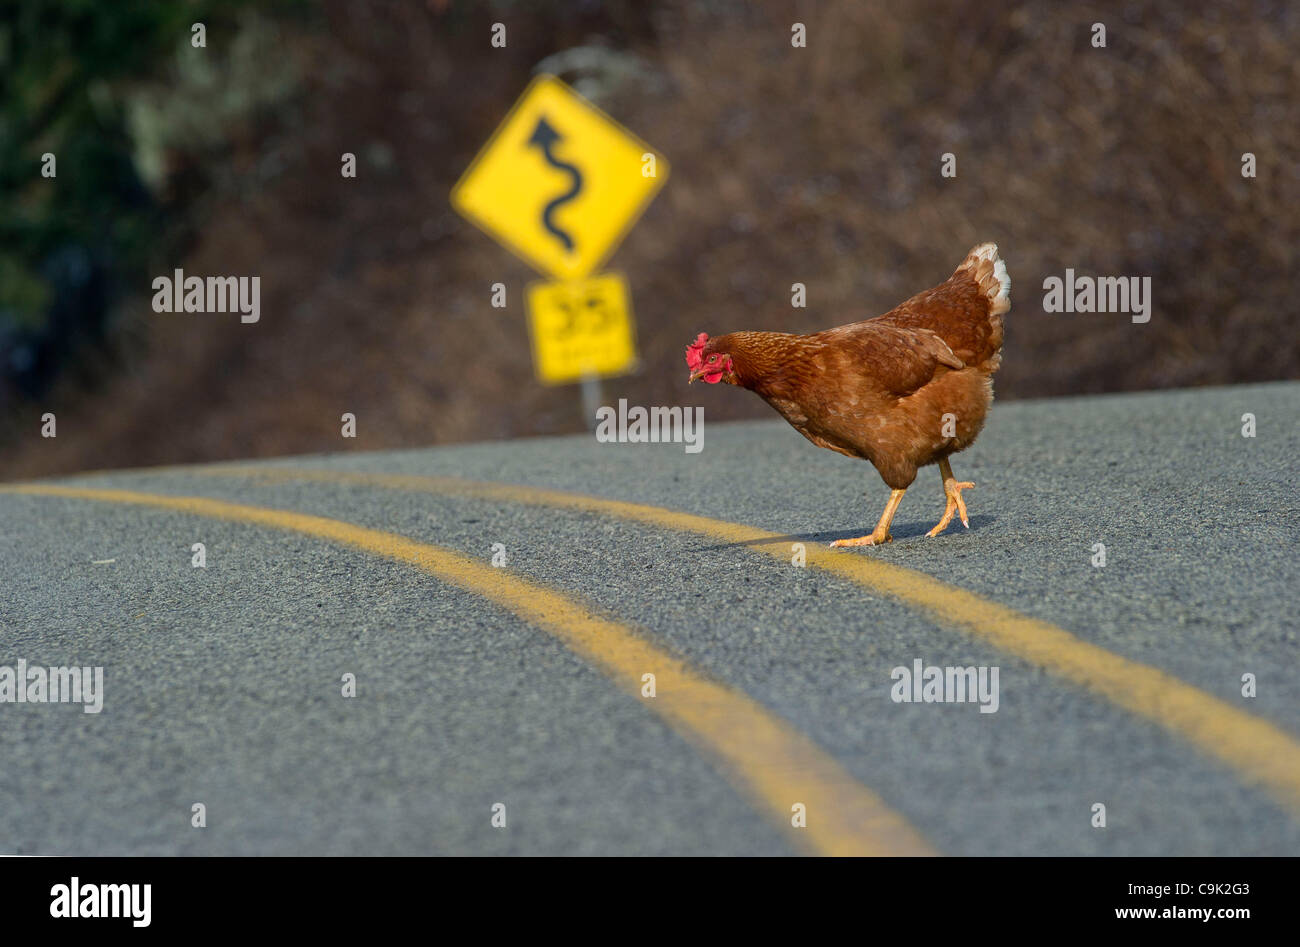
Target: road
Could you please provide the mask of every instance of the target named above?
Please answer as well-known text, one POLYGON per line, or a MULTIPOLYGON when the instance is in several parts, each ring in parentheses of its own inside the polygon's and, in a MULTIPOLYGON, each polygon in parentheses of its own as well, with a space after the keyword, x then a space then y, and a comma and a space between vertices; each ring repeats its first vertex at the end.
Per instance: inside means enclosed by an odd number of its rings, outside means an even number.
POLYGON ((943 510, 938 472, 926 468, 903 501, 887 547, 830 551, 828 541, 870 531, 888 492, 869 465, 814 448, 781 421, 706 426, 703 452, 688 455, 679 444, 599 444, 587 436, 90 475, 0 489, 0 666, 103 666, 103 712, 62 704, 0 702, 0 854, 1300 854, 1300 657, 1296 613, 1300 383, 998 404, 978 444, 953 460, 970 506, 972 526, 925 538, 943 510), (893 701, 893 668, 998 667, 998 706, 893 701), (1243 413, 1257 417, 1255 438, 1241 436, 1243 413), (193 567, 193 543, 205 544, 206 567, 193 567), (191 825, 195 803, 205 806, 206 826, 191 825))

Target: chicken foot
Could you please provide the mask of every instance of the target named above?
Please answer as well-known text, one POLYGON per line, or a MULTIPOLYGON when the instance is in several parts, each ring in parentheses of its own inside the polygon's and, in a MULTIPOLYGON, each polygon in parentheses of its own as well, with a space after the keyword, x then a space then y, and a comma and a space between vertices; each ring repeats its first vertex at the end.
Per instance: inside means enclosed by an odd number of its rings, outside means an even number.
POLYGON ((849 547, 865 545, 877 545, 892 541, 892 536, 889 531, 892 520, 906 489, 896 489, 891 491, 890 497, 879 521, 872 533, 866 536, 848 539, 841 539, 830 543, 831 547, 849 547))
POLYGON ((939 523, 925 535, 929 537, 937 536, 945 530, 952 519, 954 512, 958 512, 964 526, 969 529, 969 524, 966 506, 961 494, 962 489, 975 487, 974 482, 960 482, 956 480, 948 460, 944 458, 939 462, 939 466, 946 498, 946 509, 939 523))

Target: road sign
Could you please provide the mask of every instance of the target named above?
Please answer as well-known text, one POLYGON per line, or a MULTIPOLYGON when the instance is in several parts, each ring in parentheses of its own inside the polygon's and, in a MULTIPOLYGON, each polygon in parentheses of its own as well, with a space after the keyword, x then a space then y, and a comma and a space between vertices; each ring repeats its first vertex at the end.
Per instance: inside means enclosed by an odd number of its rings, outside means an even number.
POLYGON ((628 372, 636 362, 634 324, 626 280, 618 273, 607 273, 581 281, 536 282, 529 285, 526 292, 535 368, 539 381, 550 384, 563 384, 588 378, 617 376, 628 372))
POLYGON ((666 180, 669 168, 664 158, 554 76, 541 76, 532 82, 454 188, 450 199, 456 210, 540 271, 562 279, 582 278, 595 271, 612 252, 666 180))

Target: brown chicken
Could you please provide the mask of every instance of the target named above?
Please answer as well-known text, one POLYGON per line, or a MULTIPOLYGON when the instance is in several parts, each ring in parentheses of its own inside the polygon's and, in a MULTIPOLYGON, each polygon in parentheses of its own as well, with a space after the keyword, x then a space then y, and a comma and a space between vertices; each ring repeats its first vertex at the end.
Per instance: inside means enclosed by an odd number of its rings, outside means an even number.
POLYGON ((880 317, 808 335, 767 332, 736 332, 712 339, 702 332, 685 353, 691 381, 724 382, 753 390, 813 444, 870 461, 893 492, 878 523, 870 535, 835 541, 832 546, 874 545, 891 540, 890 525, 901 500, 921 466, 938 463, 947 504, 941 520, 927 535, 936 536, 947 527, 956 511, 969 528, 962 490, 975 484, 956 480, 947 458, 971 445, 981 430, 993 398, 992 375, 1000 365, 1004 315, 1010 310, 1010 278, 993 242, 976 246, 946 282, 911 298, 880 317))

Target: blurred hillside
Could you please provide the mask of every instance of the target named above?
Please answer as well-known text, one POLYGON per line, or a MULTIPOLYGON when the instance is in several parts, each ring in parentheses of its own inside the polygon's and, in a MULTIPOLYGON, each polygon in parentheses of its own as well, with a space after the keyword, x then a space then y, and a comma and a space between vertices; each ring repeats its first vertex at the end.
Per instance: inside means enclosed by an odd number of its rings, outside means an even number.
POLYGON ((771 415, 757 397, 687 385, 681 350, 698 333, 759 327, 804 332, 869 317, 944 279, 975 242, 996 240, 1009 264, 1014 294, 998 397, 1009 398, 1296 378, 1300 371, 1293 291, 1300 232, 1300 6, 1272 4, 872 2, 498 2, 342 0, 246 5, 32 0, 2 8, 4 244, 0 256, 0 477, 341 449, 375 449, 581 430, 577 390, 539 386, 532 373, 522 288, 539 276, 449 209, 448 192, 538 67, 558 72, 672 161, 672 178, 607 266, 629 276, 638 322, 641 374, 604 383, 605 403, 704 404, 709 420, 771 415), (190 275, 261 275, 261 322, 243 326, 236 315, 152 313, 149 281, 178 267, 190 275), (1072 267, 1081 274, 1151 276, 1155 303, 1150 324, 1133 325, 1126 314, 1044 314, 1042 280, 1072 267), (58 152, 58 178, 40 178, 41 153, 58 152), (207 48, 191 48, 189 23, 206 20, 207 48), (492 309, 489 286, 508 284, 509 309, 492 309), (58 414, 58 438, 39 438, 41 414, 58 414), (357 415, 359 438, 339 438, 341 413, 357 415), (808 309, 790 308, 791 283, 807 284, 808 309), (357 154, 358 178, 340 177, 341 153, 357 154), (792 22, 807 24, 808 48, 790 47, 792 22), (494 21, 507 23, 508 47, 489 47, 494 21), (957 178, 939 176, 942 153, 957 155, 957 178), (1107 49, 1091 47, 1092 22, 1107 25, 1107 49), (1257 156, 1258 178, 1241 177, 1242 153, 1257 156))

